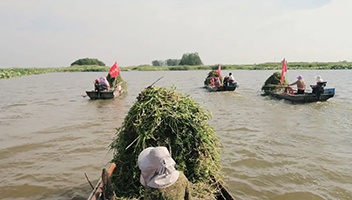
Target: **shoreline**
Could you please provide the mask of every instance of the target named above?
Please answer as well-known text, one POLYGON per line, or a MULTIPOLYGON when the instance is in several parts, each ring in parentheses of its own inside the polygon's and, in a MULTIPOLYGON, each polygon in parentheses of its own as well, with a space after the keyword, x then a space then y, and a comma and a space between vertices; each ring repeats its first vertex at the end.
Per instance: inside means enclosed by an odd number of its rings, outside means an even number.
MULTIPOLYGON (((53 68, 0 68, 0 79, 5 79, 18 77, 39 74, 61 72, 108 72, 110 68, 109 66, 101 66, 89 65, 79 66, 78 65, 74 66, 53 68)), ((315 62, 311 63, 305 62, 293 62, 288 64, 288 68, 291 70, 352 70, 352 62, 315 62)), ((140 66, 136 66, 120 67, 121 71, 180 71, 203 70, 217 70, 217 65, 210 65, 188 66, 160 66, 142 65, 140 66)), ((242 65, 221 65, 222 70, 281 70, 281 63, 262 63, 264 64, 242 65)))

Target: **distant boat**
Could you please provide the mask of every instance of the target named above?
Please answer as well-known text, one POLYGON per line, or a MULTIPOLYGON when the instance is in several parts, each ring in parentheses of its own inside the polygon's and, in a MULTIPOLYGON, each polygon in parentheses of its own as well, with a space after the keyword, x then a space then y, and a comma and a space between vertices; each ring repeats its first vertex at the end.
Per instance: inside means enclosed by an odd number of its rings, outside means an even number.
POLYGON ((311 93, 297 94, 293 94, 287 93, 283 91, 276 92, 274 91, 266 91, 265 95, 269 95, 271 97, 278 99, 283 99, 289 101, 293 103, 309 103, 321 101, 326 101, 331 98, 334 97, 335 93, 335 88, 328 88, 321 90, 321 92, 320 93, 313 90, 313 92, 311 93))
POLYGON ((228 76, 225 77, 223 82, 220 74, 221 72, 221 67, 219 64, 218 69, 218 71, 213 70, 209 72, 207 77, 205 78, 204 83, 204 87, 210 91, 211 92, 230 91, 235 91, 238 86, 237 82, 233 81, 235 80, 230 81, 228 76))
POLYGON ((124 82, 121 77, 119 65, 118 64, 116 60, 115 62, 110 69, 108 75, 105 77, 100 77, 99 79, 95 79, 94 84, 94 90, 88 91, 86 91, 86 95, 81 95, 84 97, 89 96, 89 98, 93 100, 100 99, 112 99, 116 97, 121 95, 123 92, 123 86, 124 82))

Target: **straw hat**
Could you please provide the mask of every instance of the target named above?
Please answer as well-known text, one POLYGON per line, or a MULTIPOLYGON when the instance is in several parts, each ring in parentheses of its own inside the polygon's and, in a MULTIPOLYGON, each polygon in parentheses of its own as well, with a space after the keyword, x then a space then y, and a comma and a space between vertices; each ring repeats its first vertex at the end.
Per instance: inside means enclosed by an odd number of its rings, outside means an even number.
POLYGON ((319 75, 315 77, 316 81, 319 82, 323 82, 323 80, 320 75, 319 75))
POLYGON ((175 161, 171 157, 169 152, 166 147, 148 147, 141 152, 138 157, 138 165, 141 172, 140 181, 142 185, 147 186, 154 188, 165 188, 170 186, 176 182, 179 176, 180 172, 175 169, 175 161))

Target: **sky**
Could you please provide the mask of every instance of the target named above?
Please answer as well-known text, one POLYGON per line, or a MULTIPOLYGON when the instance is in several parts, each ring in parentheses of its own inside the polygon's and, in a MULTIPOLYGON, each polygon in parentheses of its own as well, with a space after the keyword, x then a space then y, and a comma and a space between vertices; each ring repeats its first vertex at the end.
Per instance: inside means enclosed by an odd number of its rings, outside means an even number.
POLYGON ((350 25, 352 0, 105 0, 101 1, 95 0, 0 0, 0 68, 21 67, 66 67, 75 61, 82 58, 95 58, 110 66, 116 61, 123 67, 150 64, 154 60, 181 59, 183 54, 197 52, 205 65, 226 64, 252 64, 270 62, 280 62, 284 57, 288 62, 321 62, 352 61, 352 26, 350 25))

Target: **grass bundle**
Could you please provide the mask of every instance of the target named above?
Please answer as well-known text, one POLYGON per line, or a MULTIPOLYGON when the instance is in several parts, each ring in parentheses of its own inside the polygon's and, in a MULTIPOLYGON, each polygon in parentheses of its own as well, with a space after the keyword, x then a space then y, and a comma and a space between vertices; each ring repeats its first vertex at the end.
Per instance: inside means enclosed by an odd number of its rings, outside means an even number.
POLYGON ((114 88, 120 85, 123 90, 126 90, 127 89, 127 85, 125 81, 122 79, 121 74, 113 78, 112 78, 110 74, 108 72, 108 76, 107 74, 106 78, 109 83, 111 88, 114 88))
POLYGON ((209 80, 213 77, 219 77, 220 81, 221 85, 222 83, 222 78, 221 74, 220 76, 218 75, 218 71, 214 70, 213 70, 209 72, 208 75, 204 81, 204 85, 210 85, 211 80, 209 80))
POLYGON ((139 153, 144 149, 151 146, 164 146, 168 148, 173 158, 176 162, 176 169, 182 171, 192 184, 203 183, 208 186, 214 183, 214 179, 221 180, 219 175, 220 167, 220 143, 213 128, 207 124, 207 120, 211 118, 211 113, 198 105, 190 96, 181 94, 177 92, 175 87, 170 89, 154 87, 148 87, 139 94, 136 101, 127 114, 121 127, 117 129, 116 138, 109 147, 114 151, 114 156, 112 162, 116 163, 116 169, 112 175, 112 182, 115 188, 116 195, 122 197, 137 198, 143 195, 143 188, 140 183, 140 171, 138 167, 137 161, 139 153))
POLYGON ((288 83, 286 79, 284 79, 284 83, 282 84, 281 83, 280 81, 281 77, 281 73, 279 72, 274 72, 265 82, 261 89, 264 93, 264 94, 269 91, 275 91, 283 88, 273 87, 272 86, 280 85, 287 85, 288 83))

